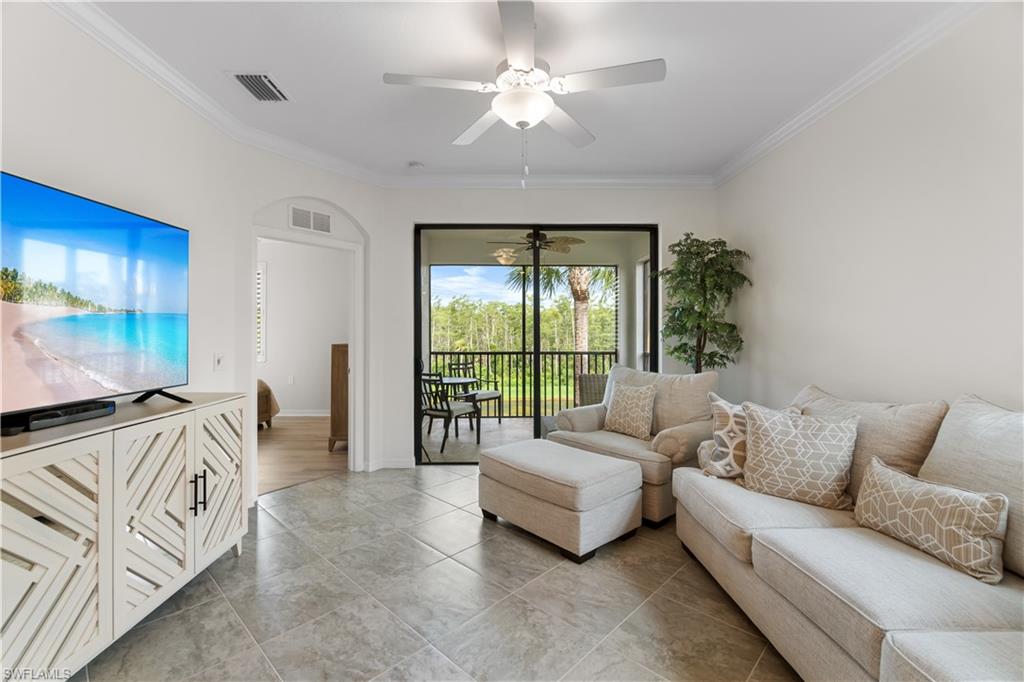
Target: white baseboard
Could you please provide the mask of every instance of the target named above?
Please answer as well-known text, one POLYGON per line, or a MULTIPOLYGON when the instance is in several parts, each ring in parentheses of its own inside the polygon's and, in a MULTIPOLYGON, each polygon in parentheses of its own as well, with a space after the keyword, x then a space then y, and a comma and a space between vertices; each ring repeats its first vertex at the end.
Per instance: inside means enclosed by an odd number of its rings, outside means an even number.
POLYGON ((326 410, 322 409, 318 410, 304 410, 300 409, 292 410, 288 410, 282 409, 277 416, 282 417, 317 417, 330 416, 330 410, 326 410))

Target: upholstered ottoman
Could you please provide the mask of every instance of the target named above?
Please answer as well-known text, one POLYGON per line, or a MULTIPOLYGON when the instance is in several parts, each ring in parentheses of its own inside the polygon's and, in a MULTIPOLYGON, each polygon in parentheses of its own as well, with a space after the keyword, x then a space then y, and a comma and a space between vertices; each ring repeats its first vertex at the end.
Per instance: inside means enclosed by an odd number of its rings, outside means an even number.
POLYGON ((498 516, 560 547, 563 555, 579 563, 593 557, 597 548, 615 539, 631 536, 641 524, 642 475, 639 463, 600 455, 544 440, 530 440, 480 451, 479 504, 486 519, 495 520, 498 516))

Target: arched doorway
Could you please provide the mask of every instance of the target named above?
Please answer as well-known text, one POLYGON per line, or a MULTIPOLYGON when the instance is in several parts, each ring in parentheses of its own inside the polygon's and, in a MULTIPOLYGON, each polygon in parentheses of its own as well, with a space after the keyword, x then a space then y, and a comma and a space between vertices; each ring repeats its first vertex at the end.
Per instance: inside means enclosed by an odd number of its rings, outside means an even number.
MULTIPOLYGON (((257 274, 260 262, 258 254, 261 241, 291 248, 305 247, 314 252, 345 254, 351 273, 349 290, 330 292, 333 303, 323 311, 324 315, 346 315, 349 368, 347 387, 348 411, 347 468, 354 471, 368 471, 367 424, 366 339, 365 250, 367 235, 358 221, 337 204, 314 197, 296 196, 281 199, 266 205, 254 214, 248 284, 251 323, 249 376, 250 410, 256 416, 256 385, 260 370, 256 345, 262 332, 257 326, 257 274)), ((252 500, 258 495, 257 426, 255 416, 249 423, 247 436, 252 444, 248 488, 252 500)), ((322 446, 325 454, 328 446, 326 435, 322 446)))

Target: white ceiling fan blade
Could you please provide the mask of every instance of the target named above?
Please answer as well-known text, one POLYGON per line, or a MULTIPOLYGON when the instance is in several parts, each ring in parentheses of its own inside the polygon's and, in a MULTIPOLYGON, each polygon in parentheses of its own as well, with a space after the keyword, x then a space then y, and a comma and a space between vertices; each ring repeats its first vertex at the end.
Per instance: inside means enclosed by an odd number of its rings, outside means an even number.
POLYGON ((535 52, 534 43, 535 30, 534 13, 534 3, 529 1, 515 0, 502 0, 498 2, 508 63, 511 68, 523 71, 531 71, 534 67, 534 56, 535 52))
POLYGON ((575 147, 583 147, 591 143, 597 138, 586 129, 571 116, 558 106, 555 105, 554 109, 543 121, 561 135, 567 138, 575 147))
POLYGON ((488 84, 482 82, 426 76, 386 73, 383 76, 383 83, 388 84, 463 90, 481 92, 486 92, 488 84))
POLYGON ((452 144, 462 146, 471 144, 495 123, 499 120, 498 115, 491 110, 489 110, 484 114, 460 135, 452 141, 452 144))
POLYGON ((563 87, 566 93, 572 93, 598 89, 616 87, 664 80, 667 72, 665 60, 661 59, 651 60, 585 71, 558 77, 555 81, 563 87))

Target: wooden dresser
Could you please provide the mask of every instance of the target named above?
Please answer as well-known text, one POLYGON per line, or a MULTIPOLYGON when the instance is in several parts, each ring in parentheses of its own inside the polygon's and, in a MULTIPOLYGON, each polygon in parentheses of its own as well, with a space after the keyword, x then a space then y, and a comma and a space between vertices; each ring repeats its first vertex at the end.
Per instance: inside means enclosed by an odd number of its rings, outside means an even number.
POLYGON ((348 387, 349 365, 349 344, 331 344, 331 409, 330 432, 328 450, 333 451, 337 442, 342 441, 347 445, 348 437, 348 387))

